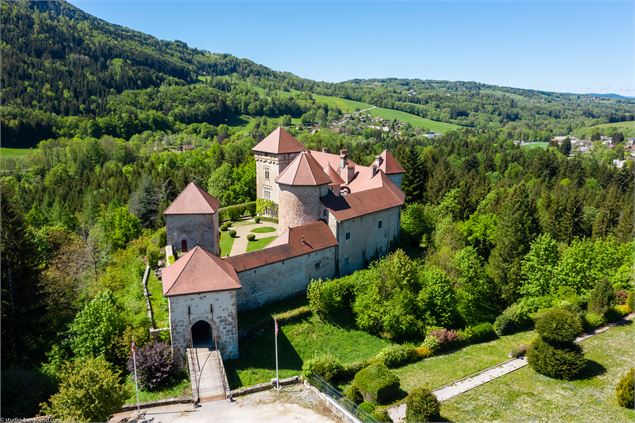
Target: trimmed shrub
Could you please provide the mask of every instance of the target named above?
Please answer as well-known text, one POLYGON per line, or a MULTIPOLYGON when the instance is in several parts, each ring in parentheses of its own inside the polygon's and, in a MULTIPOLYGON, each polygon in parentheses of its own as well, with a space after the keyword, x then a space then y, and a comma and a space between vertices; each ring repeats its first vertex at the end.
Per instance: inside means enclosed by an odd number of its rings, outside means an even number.
POLYGON ((227 231, 231 225, 231 223, 227 222, 220 225, 220 230, 223 231, 227 231))
POLYGON ((435 337, 439 343, 439 347, 441 350, 445 350, 457 347, 461 344, 461 339, 458 332, 453 330, 442 328, 430 332, 429 336, 435 337))
POLYGON ((630 308, 631 310, 635 310, 635 292, 633 291, 629 291, 627 296, 627 300, 626 303, 630 308))
POLYGON ((406 398, 406 421, 410 423, 419 422, 437 421, 440 414, 440 405, 437 399, 428 388, 414 388, 406 398))
POLYGON ((616 387, 616 392, 617 400, 619 405, 626 408, 633 409, 635 405, 634 393, 635 385, 635 369, 632 368, 621 378, 616 387))
POLYGON ((599 281, 589 294, 588 311, 593 312, 600 315, 604 315, 615 303, 615 294, 611 284, 606 278, 599 281))
POLYGON ((388 413, 385 409, 375 409, 372 414, 373 417, 379 422, 381 422, 392 423, 392 419, 390 417, 388 413))
POLYGON ((370 414, 375 410, 376 406, 374 403, 370 402, 362 402, 362 403, 358 405, 358 408, 365 412, 370 414))
POLYGON ((398 367, 402 365, 406 364, 415 360, 417 356, 414 345, 408 344, 392 344, 383 348, 377 355, 378 360, 390 368, 398 367))
POLYGON ((624 304, 620 305, 616 305, 614 308, 615 313, 616 313, 621 317, 623 317, 631 313, 632 311, 628 305, 624 304))
MULTIPOLYGON (((157 341, 140 347, 136 354, 138 382, 141 388, 145 390, 152 391, 156 390, 168 384, 174 375, 176 369, 170 345, 165 342, 157 341)), ((127 366, 130 373, 134 372, 133 360, 131 356, 127 366)))
POLYGON ((397 397, 399 393, 399 378, 391 372, 384 364, 379 363, 375 363, 363 369, 355 375, 353 382, 363 397, 364 401, 382 404, 388 403, 397 397))
POLYGON ((428 335, 424 340, 421 346, 426 348, 433 354, 440 350, 440 344, 437 338, 431 335, 428 335))
POLYGON ((343 367, 337 358, 332 355, 333 354, 326 354, 318 355, 313 358, 308 360, 304 363, 302 368, 304 377, 307 378, 313 375, 317 375, 329 382, 335 381, 342 375, 343 367))
POLYGON ((252 217, 256 216, 256 202, 255 201, 251 202, 245 203, 245 209, 246 213, 250 215, 252 217))
POLYGON ((255 239, 255 235, 253 234, 248 234, 247 236, 247 240, 250 241, 254 241, 255 239))
POLYGON ((621 289, 615 292, 615 301, 616 305, 623 305, 627 303, 628 294, 628 290, 621 289))
POLYGON ((354 383, 345 388, 344 393, 345 397, 354 402, 358 404, 364 401, 364 400, 361 393, 355 384, 354 383))
POLYGON ((476 343, 488 341, 496 338, 497 337, 492 324, 487 322, 468 327, 462 332, 464 341, 470 343, 476 343))
POLYGON ((230 230, 229 233, 230 237, 234 238, 238 235, 237 234, 236 230, 230 230))
POLYGON ((578 376, 587 364, 586 360, 579 345, 572 343, 556 347, 540 338, 536 338, 527 351, 527 358, 529 363, 536 372, 552 378, 559 379, 571 380, 578 376))
POLYGON ((563 309, 553 308, 543 312, 538 316, 535 328, 539 335, 546 341, 558 343, 564 343, 573 342, 578 335, 582 332, 582 325, 578 316, 571 312, 563 309))
POLYGON ((529 347, 527 344, 520 344, 514 347, 513 347, 509 355, 513 358, 519 358, 525 356, 529 347))
POLYGON ((376 358, 372 358, 368 360, 362 360, 347 364, 343 365, 343 368, 341 374, 341 379, 344 380, 348 379, 352 379, 356 373, 357 373, 367 366, 376 362, 376 358))
POLYGON ((605 323, 605 319, 603 316, 593 312, 587 312, 584 316, 584 323, 586 327, 591 328, 595 328, 600 326, 604 324, 605 323))
POLYGON ((498 336, 514 333, 527 328, 531 325, 531 320, 528 314, 516 304, 513 304, 505 309, 496 319, 493 325, 493 329, 498 336))
POLYGON ((433 355, 433 352, 426 346, 420 346, 416 348, 415 347, 415 352, 418 358, 423 359, 429 357, 433 355))
POLYGON ((254 222, 257 224, 259 224, 261 219, 259 218, 261 217, 257 216, 254 218, 254 222))

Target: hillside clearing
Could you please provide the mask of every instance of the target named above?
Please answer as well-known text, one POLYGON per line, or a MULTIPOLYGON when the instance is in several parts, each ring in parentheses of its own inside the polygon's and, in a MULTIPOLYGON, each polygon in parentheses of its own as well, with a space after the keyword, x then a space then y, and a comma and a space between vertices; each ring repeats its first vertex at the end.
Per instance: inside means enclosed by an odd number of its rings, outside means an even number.
POLYGON ((395 119, 410 124, 414 127, 423 128, 436 132, 443 133, 455 129, 461 128, 461 126, 449 123, 430 120, 416 115, 401 111, 378 107, 367 111, 371 116, 378 116, 390 120, 395 119))

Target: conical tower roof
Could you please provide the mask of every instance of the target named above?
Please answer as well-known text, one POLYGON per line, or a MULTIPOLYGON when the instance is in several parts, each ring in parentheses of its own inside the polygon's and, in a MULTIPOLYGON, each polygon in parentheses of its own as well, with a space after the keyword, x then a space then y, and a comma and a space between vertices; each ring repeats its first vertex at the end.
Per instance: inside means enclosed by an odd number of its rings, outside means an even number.
POLYGON ((301 143, 285 130, 281 127, 278 127, 254 147, 251 150, 255 152, 261 152, 275 154, 297 153, 302 151, 304 147, 301 143))
POLYGON ((331 178, 325 173, 320 165, 315 158, 314 159, 308 151, 302 151, 278 176, 275 181, 279 184, 299 186, 317 186, 331 183, 331 178))

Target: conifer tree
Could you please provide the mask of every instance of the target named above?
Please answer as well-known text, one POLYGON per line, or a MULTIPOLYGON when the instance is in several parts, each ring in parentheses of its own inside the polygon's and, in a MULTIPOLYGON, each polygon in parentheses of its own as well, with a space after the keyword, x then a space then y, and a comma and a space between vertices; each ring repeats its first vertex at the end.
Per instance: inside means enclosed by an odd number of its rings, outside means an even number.
POLYGON ((414 146, 412 144, 400 152, 400 161, 406 172, 403 176, 402 184, 401 188, 405 195, 407 203, 422 201, 425 189, 426 173, 422 159, 414 146))

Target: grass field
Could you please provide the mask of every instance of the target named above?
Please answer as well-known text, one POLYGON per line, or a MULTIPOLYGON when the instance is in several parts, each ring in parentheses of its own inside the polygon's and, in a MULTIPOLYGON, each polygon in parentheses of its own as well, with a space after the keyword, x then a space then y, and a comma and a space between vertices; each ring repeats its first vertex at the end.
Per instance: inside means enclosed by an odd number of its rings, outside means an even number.
POLYGON ((318 103, 325 104, 331 107, 336 107, 340 109, 343 113, 352 113, 361 110, 368 109, 374 106, 367 103, 350 100, 338 97, 321 95, 316 94, 312 94, 313 97, 318 103))
POLYGON ((536 148, 547 149, 549 145, 549 143, 547 142, 533 142, 531 143, 527 143, 522 145, 522 148, 536 148))
POLYGON ((152 270, 148 279, 148 290, 150 294, 150 298, 155 322, 157 328, 165 328, 169 326, 168 309, 168 305, 167 298, 163 296, 161 283, 152 270))
MULTIPOLYGON (((278 340, 280 378, 301 374, 302 363, 318 354, 330 352, 344 363, 349 363, 373 356, 389 342, 346 325, 339 326, 323 322, 317 317, 309 314, 296 321, 280 325, 278 340)), ((306 304, 306 297, 297 297, 282 303, 238 315, 242 330, 258 325, 263 327, 257 334, 240 341, 240 359, 226 362, 226 368, 230 386, 234 388, 268 381, 275 376, 274 331, 272 314, 281 311, 288 311, 306 304), (265 326, 258 324, 264 321, 265 326)))
POLYGON ((0 157, 9 157, 24 156, 30 154, 34 151, 33 149, 19 148, 14 148, 0 147, 0 157))
POLYGON ((426 386, 432 389, 437 388, 490 367, 508 360, 508 354, 514 346, 530 342, 534 335, 532 330, 511 335, 505 336, 489 342, 471 345, 451 353, 431 357, 394 370, 395 374, 400 378, 401 388, 407 392, 419 386, 426 386))
POLYGON ((439 133, 443 133, 453 129, 461 128, 461 126, 449 123, 435 121, 412 114, 396 110, 377 107, 368 111, 369 115, 382 117, 390 120, 395 119, 410 124, 414 127, 425 128, 439 133))
POLYGON ((252 233, 266 233, 275 232, 276 229, 272 227, 268 226, 262 226, 264 227, 259 227, 255 228, 250 231, 252 233))
MULTIPOLYGON (((171 386, 158 391, 151 392, 139 389, 139 401, 142 402, 153 401, 170 398, 179 397, 186 397, 191 395, 191 384, 188 375, 184 373, 184 374, 178 376, 171 386)), ((132 376, 129 375, 126 380, 126 385, 131 395, 125 402, 127 404, 135 404, 136 400, 135 395, 135 385, 132 376)))
POLYGON ((575 136, 583 138, 590 137, 591 133, 596 129, 599 129, 601 135, 607 135, 608 129, 613 128, 623 133, 625 137, 635 137, 635 121, 622 121, 624 122, 619 122, 603 124, 577 129, 574 133, 575 136))
POLYGON ((635 325, 631 324, 620 327, 613 328, 606 332, 591 338, 581 343, 586 357, 594 362, 595 372, 584 379, 573 381, 562 381, 548 378, 533 371, 530 367, 526 367, 467 392, 443 403, 441 409, 442 416, 454 422, 481 421, 534 421, 567 422, 581 421, 594 422, 626 422, 635 420, 635 411, 619 407, 615 398, 615 387, 619 379, 635 362, 635 351, 632 347, 632 340, 635 336, 635 325))
POLYGON ((227 231, 221 231, 220 234, 220 240, 219 244, 221 253, 221 256, 227 256, 231 251, 235 238, 230 237, 229 234, 229 230, 227 231))
POLYGON ((273 237, 265 237, 258 239, 253 240, 255 241, 249 241, 247 247, 247 252, 251 252, 259 250, 264 248, 268 245, 275 239, 278 237, 274 236, 271 236, 273 237))

